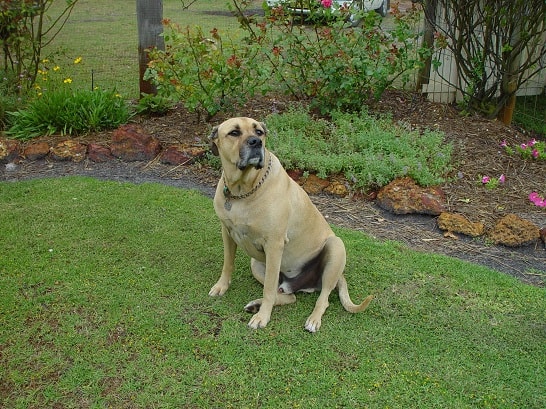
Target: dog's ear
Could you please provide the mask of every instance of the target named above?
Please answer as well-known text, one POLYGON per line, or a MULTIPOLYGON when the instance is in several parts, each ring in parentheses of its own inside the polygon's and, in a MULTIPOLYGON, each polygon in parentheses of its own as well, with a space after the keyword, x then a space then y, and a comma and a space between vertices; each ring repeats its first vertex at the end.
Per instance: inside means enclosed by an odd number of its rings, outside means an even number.
POLYGON ((212 130, 211 134, 208 137, 210 143, 210 147, 211 151, 215 156, 219 156, 219 153, 218 148, 215 142, 215 141, 218 137, 218 126, 215 126, 212 130))

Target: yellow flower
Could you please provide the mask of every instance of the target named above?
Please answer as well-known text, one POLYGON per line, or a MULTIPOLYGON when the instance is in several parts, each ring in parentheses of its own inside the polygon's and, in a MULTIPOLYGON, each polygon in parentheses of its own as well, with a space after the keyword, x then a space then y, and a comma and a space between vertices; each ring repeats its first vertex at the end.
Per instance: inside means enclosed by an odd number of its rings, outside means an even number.
POLYGON ((78 64, 82 61, 82 57, 80 57, 82 56, 78 57, 74 60, 74 64, 78 64))
POLYGON ((60 66, 56 65, 53 69, 55 71, 56 71, 60 70, 60 66))
POLYGON ((47 59, 43 59, 42 62, 43 63, 45 64, 49 62, 49 60, 47 59))
POLYGON ((68 84, 72 83, 72 79, 70 78, 66 78, 63 82, 63 83, 68 84))

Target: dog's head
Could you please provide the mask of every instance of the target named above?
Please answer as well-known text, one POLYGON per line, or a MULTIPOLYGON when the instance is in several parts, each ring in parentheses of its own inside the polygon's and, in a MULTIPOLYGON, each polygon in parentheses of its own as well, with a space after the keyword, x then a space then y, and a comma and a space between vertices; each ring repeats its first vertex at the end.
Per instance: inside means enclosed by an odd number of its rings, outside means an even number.
POLYGON ((253 166, 258 169, 264 167, 265 153, 265 140, 267 132, 265 124, 250 118, 242 117, 238 117, 229 119, 217 126, 213 128, 212 132, 209 137, 212 152, 216 155, 220 156, 223 162, 226 161, 235 165, 238 169, 243 170, 249 166, 253 166))

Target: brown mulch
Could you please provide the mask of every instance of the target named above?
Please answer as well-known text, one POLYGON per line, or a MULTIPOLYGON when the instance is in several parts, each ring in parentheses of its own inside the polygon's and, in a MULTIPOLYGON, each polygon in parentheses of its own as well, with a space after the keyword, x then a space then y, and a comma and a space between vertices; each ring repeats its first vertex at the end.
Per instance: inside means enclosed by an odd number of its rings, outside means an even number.
MULTIPOLYGON (((449 211, 460 213, 472 221, 481 221, 489 228, 503 215, 513 213, 534 223, 541 228, 546 227, 546 209, 533 206, 527 196, 532 190, 546 195, 546 161, 522 160, 518 155, 508 156, 499 145, 504 140, 513 147, 539 136, 527 134, 513 126, 475 116, 464 117, 452 106, 432 103, 415 94, 389 91, 373 108, 373 112, 391 112, 394 121, 407 128, 418 129, 435 129, 445 132, 446 140, 454 145, 453 158, 454 168, 449 177, 449 182, 442 186, 447 198, 449 211), (486 189, 479 180, 485 175, 495 178, 505 174, 506 182, 495 189, 486 189)), ((516 249, 493 245, 481 239, 472 239, 462 236, 455 238, 445 237, 436 226, 435 218, 428 216, 394 216, 378 208, 361 193, 344 198, 327 195, 313 196, 313 200, 331 223, 359 230, 379 239, 400 241, 417 250, 445 254, 488 266, 515 276, 526 282, 542 286, 546 277, 546 250, 541 242, 516 249)), ((6 173, 0 180, 18 180, 31 177, 83 174, 104 178, 137 182, 156 181, 182 187, 198 188, 210 196, 219 175, 218 171, 201 164, 178 167, 163 165, 155 161, 148 163, 122 163, 115 161, 99 164, 87 161, 80 163, 38 161, 34 163, 21 163, 17 169, 6 173)), ((206 137, 213 125, 197 121, 197 116, 181 108, 177 108, 164 117, 139 117, 135 119, 146 131, 160 139, 163 145, 178 143, 190 145, 206 145, 206 137)), ((287 103, 281 99, 264 98, 253 101, 236 114, 263 120, 271 112, 283 111, 287 103)), ((109 142, 112 133, 82 136, 84 142, 109 142)), ((213 122, 217 124, 228 116, 217 115, 213 122)))

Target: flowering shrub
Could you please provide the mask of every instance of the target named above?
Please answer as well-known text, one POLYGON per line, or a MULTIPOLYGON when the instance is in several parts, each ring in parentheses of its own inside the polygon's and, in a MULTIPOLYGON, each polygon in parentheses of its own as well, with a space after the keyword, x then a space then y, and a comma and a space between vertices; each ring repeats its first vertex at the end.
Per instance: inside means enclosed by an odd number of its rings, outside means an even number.
POLYGON ((243 17, 246 0, 233 0, 243 28, 248 32, 248 43, 261 45, 264 62, 270 63, 273 74, 283 90, 297 99, 310 99, 312 106, 326 114, 333 109, 358 111, 373 98, 379 98, 386 88, 396 80, 403 82, 409 81, 409 73, 422 65, 422 61, 431 54, 427 48, 415 46, 413 26, 419 17, 416 8, 403 16, 395 6, 393 12, 395 28, 388 33, 380 28, 381 19, 376 12, 362 12, 345 6, 335 10, 329 0, 322 0, 323 9, 311 9, 310 22, 317 22, 310 27, 296 24, 284 7, 280 6, 265 10, 264 19, 243 17), (362 20, 362 28, 350 27, 347 21, 352 14, 355 20, 362 20), (329 21, 329 25, 323 25, 325 18, 329 21))
MULTIPOLYGON (((38 74, 34 87, 36 94, 25 108, 18 111, 9 113, 10 128, 8 129, 7 134, 17 139, 26 140, 38 136, 56 134, 77 134, 114 128, 126 122, 130 117, 129 109, 126 103, 116 91, 92 90, 72 90, 73 80, 60 66, 44 58, 37 72, 38 74)), ((80 64, 82 60, 80 56, 74 60, 74 64, 80 64)))
POLYGON ((157 88, 159 97, 170 99, 180 99, 189 111, 198 113, 205 112, 208 120, 221 110, 231 111, 259 92, 265 92, 271 74, 263 63, 260 48, 250 45, 240 44, 231 40, 224 41, 217 29, 214 29, 206 36, 200 27, 181 27, 165 19, 165 35, 166 51, 154 49, 149 52, 150 62, 144 78, 150 80, 157 88))
POLYGON ((285 93, 299 100, 310 100, 313 107, 327 114, 333 109, 358 111, 373 98, 378 98, 393 81, 407 82, 410 72, 420 66, 429 53, 428 48, 415 48, 413 23, 419 18, 417 11, 403 15, 394 8, 395 28, 389 32, 380 29, 380 16, 374 12, 359 12, 363 21, 362 28, 349 27, 348 18, 357 11, 345 6, 337 9, 331 0, 316 1, 309 20, 315 24, 297 25, 282 5, 270 9, 265 6, 265 16, 256 16, 246 11, 255 5, 249 0, 233 0, 232 8, 246 34, 246 38, 234 40, 215 30, 204 34, 200 28, 180 27, 167 20, 165 33, 166 51, 150 50, 151 60, 145 77, 156 86, 160 95, 166 98, 180 99, 190 111, 205 112, 209 118, 221 110, 229 110, 243 103, 256 94, 269 92, 274 85, 276 91, 285 93))

